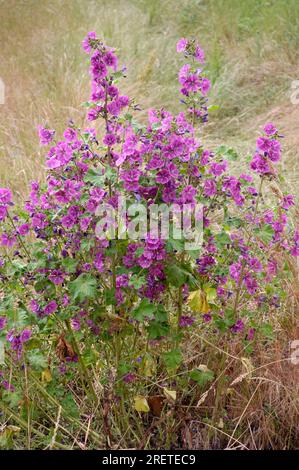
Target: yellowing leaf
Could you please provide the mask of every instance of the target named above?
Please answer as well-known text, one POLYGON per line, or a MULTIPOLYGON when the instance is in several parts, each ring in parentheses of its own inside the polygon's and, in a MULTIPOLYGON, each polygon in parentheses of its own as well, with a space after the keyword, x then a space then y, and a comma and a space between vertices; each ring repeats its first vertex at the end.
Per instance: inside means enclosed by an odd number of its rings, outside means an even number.
POLYGON ((144 365, 144 371, 143 369, 144 374, 146 377, 150 377, 154 375, 156 368, 156 362, 152 356, 148 355, 145 360, 144 365))
POLYGON ((203 313, 208 313, 210 310, 210 306, 209 306, 205 292, 200 289, 199 290, 191 292, 189 295, 188 300, 188 305, 194 312, 203 313))
POLYGON ((204 313, 208 313, 211 309, 211 308, 208 302, 207 301, 206 297, 205 296, 202 304, 201 312, 204 313))
POLYGON ((176 400, 177 395, 176 391, 172 390, 168 390, 167 388, 163 388, 163 392, 166 398, 171 400, 175 402, 176 400))
POLYGON ((49 368, 46 369, 42 372, 41 377, 43 383, 48 383, 52 381, 52 377, 51 372, 49 368))
POLYGON ((135 397, 134 398, 134 406, 136 411, 141 412, 149 412, 150 410, 146 397, 144 397, 139 395, 135 397))
POLYGON ((213 302, 217 297, 217 292, 216 288, 211 287, 207 287, 204 289, 206 293, 206 297, 208 302, 213 302))

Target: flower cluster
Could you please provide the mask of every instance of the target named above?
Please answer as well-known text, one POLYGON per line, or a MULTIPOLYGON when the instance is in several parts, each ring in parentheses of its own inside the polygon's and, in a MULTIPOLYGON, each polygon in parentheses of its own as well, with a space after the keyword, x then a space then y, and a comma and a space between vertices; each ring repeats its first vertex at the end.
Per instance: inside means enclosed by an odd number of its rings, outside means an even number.
MULTIPOLYGON (((196 124, 207 122, 207 93, 211 84, 203 74, 204 53, 196 41, 183 39, 178 42, 177 51, 190 61, 180 69, 179 80, 185 110, 176 115, 163 108, 149 110, 147 125, 138 124, 132 114, 139 109, 128 96, 122 95, 117 85, 125 70, 119 70, 115 49, 107 46, 91 31, 83 42, 83 48, 90 58, 91 90, 87 119, 96 125, 98 119, 104 123, 103 129, 89 128, 79 129, 71 121, 60 140, 56 140, 54 131, 42 126, 38 129, 41 145, 49 147, 46 157, 47 174, 45 183, 33 182, 24 210, 11 212, 12 196, 8 188, 0 188, 1 243, 3 250, 0 267, 0 275, 5 284, 3 307, 0 318, 0 331, 8 329, 7 342, 20 358, 25 343, 34 332, 47 337, 51 328, 58 336, 62 331, 80 334, 81 345, 94 351, 94 344, 110 339, 128 324, 151 341, 160 341, 174 333, 171 329, 173 310, 177 312, 177 327, 194 327, 200 319, 207 323, 215 320, 216 330, 242 334, 251 341, 258 326, 258 318, 246 318, 247 308, 259 310, 266 289, 279 275, 279 252, 299 256, 299 232, 290 230, 287 213, 295 203, 292 194, 280 195, 277 207, 268 207, 262 196, 263 187, 275 174, 274 166, 281 158, 280 136, 273 124, 266 124, 247 173, 231 174, 228 160, 239 158, 231 149, 221 146, 213 151, 204 148, 198 136, 196 124), (139 240, 111 240, 107 231, 107 238, 96 238, 97 209, 101 203, 116 208, 120 194, 132 202, 142 202, 148 209, 152 204, 203 205, 204 242, 201 251, 190 253, 172 239, 153 238, 146 235, 139 240), (13 312, 15 307, 14 292, 20 293, 20 304, 28 323, 26 327, 16 324, 13 312), (188 302, 188 294, 198 292, 196 304, 188 302)), ((275 308, 277 301, 271 302, 271 288, 267 295, 269 309, 275 308)), ((107 222, 107 230, 116 221, 107 222)), ((77 357, 67 351, 66 357, 77 357)))

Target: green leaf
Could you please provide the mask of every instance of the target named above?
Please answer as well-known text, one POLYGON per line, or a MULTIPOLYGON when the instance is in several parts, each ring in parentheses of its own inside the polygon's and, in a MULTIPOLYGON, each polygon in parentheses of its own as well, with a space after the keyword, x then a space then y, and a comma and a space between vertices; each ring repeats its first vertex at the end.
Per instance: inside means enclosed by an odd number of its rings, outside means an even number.
POLYGON ((166 336, 169 332, 169 325, 166 323, 162 323, 158 321, 151 321, 147 329, 149 337, 149 339, 158 339, 162 337, 162 336, 166 336))
POLYGON ((78 266, 78 261, 72 258, 66 258, 64 259, 63 259, 62 263, 61 263, 67 273, 74 273, 76 272, 77 264, 78 266))
POLYGON ((14 408, 18 406, 22 399, 22 395, 21 392, 17 391, 11 392, 13 391, 5 390, 2 393, 2 400, 6 403, 12 408, 14 408))
POLYGON ((168 253, 173 252, 171 251, 176 251, 179 253, 184 251, 185 244, 184 240, 171 238, 167 241, 166 245, 166 249, 168 253))
POLYGON ((34 369, 44 369, 48 366, 47 361, 43 354, 37 349, 33 349, 27 353, 27 357, 30 364, 34 369))
POLYGON ((146 283, 146 281, 145 276, 132 275, 132 276, 129 281, 128 285, 130 286, 128 287, 132 287, 135 289, 139 289, 145 285, 146 283))
POLYGON ((217 247, 220 248, 221 248, 226 245, 231 244, 231 239, 229 235, 226 232, 222 231, 222 232, 215 235, 215 242, 217 247))
POLYGON ((151 318, 157 307, 153 304, 147 299, 143 299, 140 303, 138 307, 133 310, 131 314, 133 319, 140 321, 142 321, 147 317, 151 318))
POLYGON ((181 364, 182 360, 182 354, 180 350, 176 348, 171 351, 167 352, 162 354, 163 358, 164 361, 167 369, 175 369, 181 364))
POLYGON ((110 288, 112 289, 106 289, 104 292, 104 296, 106 305, 116 305, 117 303, 116 296, 115 298, 116 289, 114 288, 110 288))
POLYGON ((222 145, 218 147, 216 151, 216 155, 220 155, 226 158, 227 160, 234 161, 238 160, 238 155, 236 151, 233 148, 225 146, 226 145, 222 145))
POLYGON ((73 281, 69 283, 70 292, 74 300, 85 301, 83 300, 93 299, 96 297, 97 287, 97 282, 96 278, 91 275, 86 273, 82 273, 78 278, 73 281))
POLYGON ((272 325, 269 323, 265 323, 261 325, 260 330, 263 335, 267 338, 271 340, 275 339, 274 338, 274 334, 272 325))
POLYGON ((62 399, 61 404, 62 406, 69 416, 73 417, 74 418, 79 418, 79 412, 78 407, 71 393, 69 393, 62 399))
POLYGON ((275 233, 275 232, 271 225, 267 224, 266 224, 260 229, 255 229, 254 232, 257 236, 259 238, 266 244, 267 244, 272 240, 275 233))
POLYGON ((196 382, 200 387, 204 387, 207 383, 212 381, 214 377, 214 373, 205 366, 201 366, 203 367, 195 369, 190 373, 190 378, 196 382))
POLYGON ((47 279, 44 278, 37 281, 34 286, 36 292, 38 293, 44 291, 50 296, 55 296, 56 291, 56 287, 55 286, 52 282, 47 279))
POLYGON ((187 276, 185 272, 181 267, 176 264, 172 264, 166 268, 165 273, 166 271, 167 280, 170 284, 176 287, 180 287, 184 284, 185 284, 187 280, 187 276))
POLYGON ((95 169, 94 168, 90 168, 85 175, 84 180, 84 182, 89 182, 93 184, 94 186, 98 186, 102 187, 106 178, 106 175, 101 173, 95 169))

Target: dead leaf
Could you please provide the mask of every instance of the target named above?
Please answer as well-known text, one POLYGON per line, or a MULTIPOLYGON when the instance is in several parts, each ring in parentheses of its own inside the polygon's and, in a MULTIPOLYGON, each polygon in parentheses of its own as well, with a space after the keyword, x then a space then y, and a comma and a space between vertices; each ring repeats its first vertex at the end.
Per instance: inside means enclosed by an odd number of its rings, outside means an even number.
POLYGON ((156 395, 158 396, 151 396, 147 398, 148 403, 150 407, 150 409, 153 415, 157 417, 160 417, 164 406, 165 399, 166 398, 160 395, 156 395))
POLYGON ((58 339, 58 342, 56 348, 56 352, 58 357, 61 361, 65 361, 67 357, 73 359, 76 355, 70 343, 65 339, 64 335, 60 335, 58 339))

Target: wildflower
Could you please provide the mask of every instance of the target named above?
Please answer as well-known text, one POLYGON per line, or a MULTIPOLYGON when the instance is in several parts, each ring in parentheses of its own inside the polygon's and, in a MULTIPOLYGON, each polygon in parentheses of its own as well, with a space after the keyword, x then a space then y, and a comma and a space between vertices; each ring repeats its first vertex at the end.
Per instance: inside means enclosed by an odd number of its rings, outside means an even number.
POLYGON ((4 206, 0 206, 0 221, 6 220, 4 219, 7 217, 8 211, 7 213, 7 208, 4 206))
POLYGON ((7 205, 11 203, 12 198, 12 194, 10 190, 11 189, 5 188, 0 188, 0 205, 7 205))
POLYGON ((92 31, 93 32, 89 32, 85 38, 82 43, 82 47, 84 51, 89 55, 92 49, 92 44, 95 39, 96 41, 96 33, 92 31))
POLYGON ((188 40, 184 38, 181 38, 178 42, 176 48, 176 49, 178 53, 183 52, 185 51, 188 44, 188 40))
POLYGON ((64 274, 62 271, 58 270, 53 270, 49 276, 48 275, 49 280, 53 282, 55 285, 59 285, 63 283, 64 279, 64 274))
POLYGON ((108 146, 111 146, 115 144, 116 142, 116 138, 114 134, 108 133, 108 135, 107 133, 103 139, 103 143, 108 146))
POLYGON ((215 181, 211 179, 209 179, 204 182, 204 194, 206 197, 210 197, 214 196, 217 192, 217 186, 215 181))
POLYGON ((182 315, 179 322, 180 327, 187 327, 192 326, 195 321, 195 318, 190 316, 184 315, 182 315))
POLYGON ((267 136, 271 136, 277 133, 277 129, 274 125, 273 123, 267 123, 264 127, 264 132, 265 132, 267 136))
POLYGON ((234 333, 238 333, 242 332, 244 328, 244 324, 242 320, 240 319, 238 319, 235 324, 231 327, 231 331, 234 333))
POLYGON ((45 306, 43 311, 45 315, 49 315, 53 313, 57 310, 58 306, 55 300, 51 301, 45 306))
POLYGON ((80 330, 81 326, 80 319, 79 319, 76 317, 75 317, 71 319, 71 325, 73 330, 78 331, 80 330))
POLYGON ((28 234, 30 230, 30 228, 29 224, 23 224, 17 228, 18 232, 21 236, 24 236, 28 234))
POLYGON ((0 330, 4 329, 7 323, 7 318, 3 316, 0 316, 0 330))
POLYGON ((248 341, 252 341, 254 338, 255 333, 255 329, 254 328, 250 328, 247 335, 247 339, 248 341))
POLYGON ((55 133, 55 131, 47 128, 43 128, 42 126, 38 126, 38 131, 41 145, 49 145, 49 143, 51 143, 54 137, 55 133))
POLYGON ((291 206, 295 205, 295 200, 293 195, 290 194, 283 197, 283 201, 282 208, 286 210, 288 210, 291 206))
POLYGON ((67 128, 64 133, 63 135, 67 142, 72 142, 77 138, 77 134, 76 130, 75 130, 71 128, 67 128))

